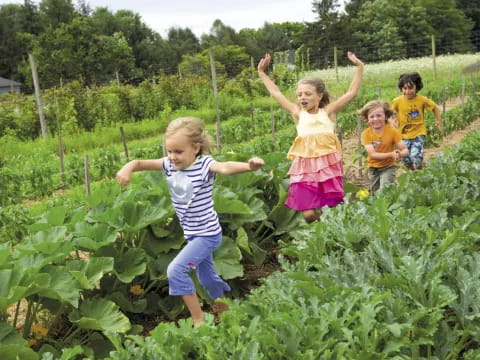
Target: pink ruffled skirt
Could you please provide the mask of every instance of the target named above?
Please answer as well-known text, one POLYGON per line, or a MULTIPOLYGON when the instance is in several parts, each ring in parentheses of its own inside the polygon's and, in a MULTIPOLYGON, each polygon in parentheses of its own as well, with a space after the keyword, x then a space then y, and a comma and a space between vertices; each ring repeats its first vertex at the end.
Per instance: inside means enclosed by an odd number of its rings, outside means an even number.
POLYGON ((292 164, 288 173, 290 177, 290 184, 287 201, 284 203, 288 207, 298 211, 321 208, 325 206, 333 207, 344 201, 343 172, 343 167, 341 155, 337 153, 332 153, 323 156, 311 158, 297 157, 293 160, 292 164))

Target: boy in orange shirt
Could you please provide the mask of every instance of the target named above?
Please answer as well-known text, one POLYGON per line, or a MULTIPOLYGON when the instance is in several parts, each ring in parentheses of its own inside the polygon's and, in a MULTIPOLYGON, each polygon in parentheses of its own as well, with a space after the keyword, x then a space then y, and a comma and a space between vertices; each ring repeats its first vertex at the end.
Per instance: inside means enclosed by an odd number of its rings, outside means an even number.
POLYGON ((387 119, 393 115, 393 111, 390 108, 388 102, 381 100, 374 100, 367 103, 359 112, 359 116, 368 122, 369 127, 362 132, 362 142, 368 154, 368 175, 370 183, 370 191, 372 195, 386 184, 394 183, 395 181, 397 167, 395 163, 409 154, 407 147, 402 141, 400 132, 395 128, 387 123, 387 119))
POLYGON ((404 94, 396 98, 391 103, 391 107, 397 114, 397 118, 398 122, 397 126, 401 134, 403 141, 406 145, 410 155, 403 159, 405 166, 411 170, 421 169, 423 166, 423 154, 426 132, 426 126, 424 116, 425 110, 432 111, 436 119, 436 124, 441 131, 443 127, 440 111, 435 103, 430 99, 424 96, 416 94, 423 88, 421 76, 416 72, 400 74, 398 87, 404 94))

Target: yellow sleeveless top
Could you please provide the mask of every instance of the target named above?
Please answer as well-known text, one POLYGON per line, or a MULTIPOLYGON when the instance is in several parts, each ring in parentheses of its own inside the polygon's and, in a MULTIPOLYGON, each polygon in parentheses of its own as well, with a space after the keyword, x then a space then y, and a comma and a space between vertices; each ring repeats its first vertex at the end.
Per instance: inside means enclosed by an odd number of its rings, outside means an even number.
POLYGON ((324 109, 320 109, 316 114, 311 114, 303 110, 300 111, 299 120, 296 126, 297 130, 297 136, 289 150, 287 157, 288 159, 292 160, 298 157, 312 158, 334 153, 338 153, 341 154, 341 147, 338 138, 334 132, 334 124, 330 119, 324 109))

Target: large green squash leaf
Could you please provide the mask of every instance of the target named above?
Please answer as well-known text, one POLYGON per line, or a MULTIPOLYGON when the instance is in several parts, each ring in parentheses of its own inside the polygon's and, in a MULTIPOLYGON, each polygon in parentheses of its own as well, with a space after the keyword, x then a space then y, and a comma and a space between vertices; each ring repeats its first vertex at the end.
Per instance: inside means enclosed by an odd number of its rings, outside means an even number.
POLYGON ((97 281, 101 279, 105 273, 111 272, 113 268, 114 259, 110 257, 92 257, 86 260, 74 260, 67 262, 67 269, 69 269, 70 273, 79 283, 83 289, 93 289, 96 285, 97 281))
POLYGON ((16 344, 10 344, 6 345, 0 345, 0 352, 2 360, 38 360, 39 358, 37 354, 31 349, 29 347, 16 344))
POLYGON ((83 302, 78 309, 74 309, 69 316, 69 320, 83 329, 92 330, 109 331, 115 333, 125 333, 130 329, 131 325, 127 317, 120 311, 118 306, 113 302, 104 298, 100 299, 88 299, 83 302))
POLYGON ((0 273, 0 309, 4 309, 9 305, 17 302, 22 298, 33 294, 43 287, 47 287, 50 283, 50 275, 38 273, 36 269, 26 269, 15 267, 16 268, 1 270, 0 273))
POLYGON ((75 224, 75 230, 71 233, 74 237, 73 241, 77 246, 79 248, 91 250, 97 250, 102 247, 110 244, 115 242, 117 236, 115 232, 109 225, 102 223, 96 223, 92 225, 85 221, 80 221, 75 224))
POLYGON ((127 283, 131 282, 136 276, 141 275, 145 273, 147 263, 145 251, 143 249, 133 248, 129 248, 125 253, 116 255, 115 260, 114 266, 115 272, 118 277, 122 282, 127 283))
POLYGON ((4 345, 7 344, 11 344, 26 345, 26 342, 24 338, 11 326, 6 323, 2 322, 1 324, 0 322, 0 344, 4 345))
POLYGON ((49 286, 39 289, 39 295, 71 304, 75 308, 77 307, 81 289, 80 285, 73 277, 65 266, 60 266, 50 265, 42 269, 42 273, 50 275, 50 281, 49 286))

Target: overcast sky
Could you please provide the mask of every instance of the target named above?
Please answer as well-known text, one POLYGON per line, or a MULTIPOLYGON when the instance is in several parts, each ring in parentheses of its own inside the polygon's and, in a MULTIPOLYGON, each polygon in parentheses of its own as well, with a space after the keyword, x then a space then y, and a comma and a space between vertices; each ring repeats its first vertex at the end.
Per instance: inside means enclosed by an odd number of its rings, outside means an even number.
MULTIPOLYGON (((136 0, 86 0, 91 8, 106 7, 115 12, 120 9, 127 9, 139 14, 147 25, 165 37, 168 29, 173 26, 178 27, 189 27, 199 38, 202 33, 208 33, 215 19, 219 19, 226 25, 232 27, 237 31, 243 28, 253 28, 257 29, 263 26, 266 21, 270 23, 277 22, 296 21, 300 22, 304 21, 311 22, 315 20, 315 15, 312 11, 312 0, 239 0, 235 1, 227 0, 136 0)), ((23 4, 23 0, 0 0, 0 4, 14 3, 23 4)), ((74 0, 74 4, 78 3, 74 0)))

